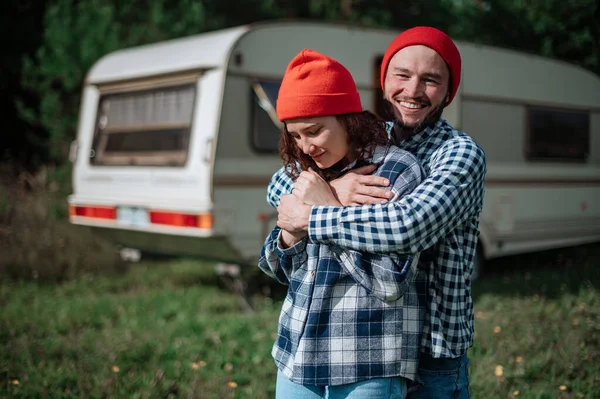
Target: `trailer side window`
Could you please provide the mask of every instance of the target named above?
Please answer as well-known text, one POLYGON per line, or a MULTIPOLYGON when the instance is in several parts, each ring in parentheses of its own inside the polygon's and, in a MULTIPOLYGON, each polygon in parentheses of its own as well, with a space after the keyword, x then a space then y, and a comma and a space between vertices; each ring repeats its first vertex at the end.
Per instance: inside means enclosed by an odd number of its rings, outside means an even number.
POLYGON ((184 166, 187 157, 196 88, 195 83, 142 91, 105 95, 100 98, 91 162, 95 165, 179 166, 184 166))
POLYGON ((389 104, 384 98, 380 80, 381 72, 380 73, 381 64, 383 60, 383 55, 379 55, 374 59, 373 68, 373 75, 372 85, 374 104, 373 109, 376 114, 382 118, 386 120, 393 120, 394 118, 393 112, 389 104))
POLYGON ((253 82, 252 89, 252 115, 251 144, 255 150, 261 152, 276 153, 278 148, 278 142, 283 126, 283 124, 278 120, 276 112, 276 102, 279 90, 280 82, 274 81, 264 81, 263 80, 253 82))
POLYGON ((590 142, 590 118, 588 112, 536 107, 527 108, 528 131, 527 154, 528 160, 566 161, 585 162, 589 154, 590 142))

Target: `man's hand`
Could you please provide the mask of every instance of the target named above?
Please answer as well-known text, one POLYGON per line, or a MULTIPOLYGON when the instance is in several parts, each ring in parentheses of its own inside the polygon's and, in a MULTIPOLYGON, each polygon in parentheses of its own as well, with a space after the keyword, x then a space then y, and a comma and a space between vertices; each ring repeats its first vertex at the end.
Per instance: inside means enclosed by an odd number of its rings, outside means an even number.
POLYGON ((311 205, 305 205, 297 196, 290 194, 281 196, 279 205, 277 208, 278 215, 277 226, 295 235, 297 235, 303 231, 308 231, 308 223, 311 209, 311 205))
POLYGON ((379 176, 373 176, 369 174, 377 169, 377 165, 368 165, 356 169, 335 180, 330 183, 339 201, 345 206, 352 205, 375 204, 387 202, 393 195, 389 189, 381 188, 390 185, 389 180, 379 176))
POLYGON ((304 171, 303 170, 294 184, 294 188, 292 194, 304 203, 308 205, 320 205, 341 206, 341 203, 337 200, 328 183, 319 176, 316 172, 311 169, 304 171))

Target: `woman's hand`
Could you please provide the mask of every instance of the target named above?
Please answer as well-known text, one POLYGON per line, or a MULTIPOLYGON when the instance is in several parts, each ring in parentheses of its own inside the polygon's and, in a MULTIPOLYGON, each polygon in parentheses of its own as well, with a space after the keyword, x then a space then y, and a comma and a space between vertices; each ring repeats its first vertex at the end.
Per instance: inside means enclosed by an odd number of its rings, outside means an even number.
POLYGON ((287 248, 291 247, 301 241, 305 237, 307 236, 307 232, 303 231, 299 233, 291 233, 286 230, 281 230, 280 240, 279 245, 280 243, 281 248, 287 248))
POLYGON ((337 199, 328 183, 319 176, 316 172, 309 168, 309 170, 301 172, 298 178, 294 184, 294 189, 291 193, 307 205, 321 205, 340 206, 342 205, 337 199))

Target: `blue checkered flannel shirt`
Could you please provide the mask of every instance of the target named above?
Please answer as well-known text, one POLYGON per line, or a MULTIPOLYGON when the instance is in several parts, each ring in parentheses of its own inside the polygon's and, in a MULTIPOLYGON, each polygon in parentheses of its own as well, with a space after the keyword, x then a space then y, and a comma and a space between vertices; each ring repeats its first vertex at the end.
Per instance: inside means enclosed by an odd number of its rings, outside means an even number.
MULTIPOLYGON (((278 368, 295 383, 310 385, 341 385, 368 379, 401 376, 411 380, 416 378, 419 354, 419 344, 425 315, 424 272, 418 271, 418 255, 400 255, 396 253, 375 254, 345 249, 335 244, 317 244, 306 238, 293 246, 285 249, 279 246, 280 229, 276 227, 267 238, 261 253, 259 268, 278 281, 289 286, 279 319, 278 334, 272 353, 278 368)), ((396 200, 412 191, 421 180, 421 167, 414 156, 393 146, 377 146, 368 162, 380 165, 374 174, 388 178, 396 200)), ((271 183, 277 185, 280 179, 291 182, 286 174, 276 173, 271 183)), ((290 193, 292 184, 273 197, 273 205, 279 202, 279 196, 290 193)))
MULTIPOLYGON (((442 118, 436 124, 396 145, 416 156, 423 168, 425 178, 415 190, 398 201, 376 206, 346 207, 313 206, 309 221, 309 236, 312 242, 327 244, 336 244, 344 248, 375 253, 397 252, 402 253, 418 253, 430 248, 432 256, 421 255, 420 268, 427 271, 427 309, 420 351, 437 358, 462 356, 472 344, 474 331, 473 321, 474 317, 470 277, 472 272, 478 238, 478 224, 483 202, 486 165, 484 152, 471 137, 455 129, 442 118)), ((281 169, 268 187, 267 201, 275 207, 282 192, 288 192, 291 181, 281 169)))

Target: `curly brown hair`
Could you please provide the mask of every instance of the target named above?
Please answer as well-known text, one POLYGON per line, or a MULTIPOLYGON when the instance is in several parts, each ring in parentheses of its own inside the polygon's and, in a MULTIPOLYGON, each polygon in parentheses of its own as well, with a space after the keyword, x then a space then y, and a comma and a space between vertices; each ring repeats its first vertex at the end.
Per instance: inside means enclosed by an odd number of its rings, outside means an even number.
MULTIPOLYGON (((335 115, 337 119, 348 133, 348 142, 350 149, 358 154, 358 159, 365 158, 370 150, 376 145, 386 145, 389 141, 385 121, 370 111, 365 111, 358 113, 354 113, 335 115)), ((343 166, 337 164, 325 169, 320 169, 311 157, 303 153, 296 143, 294 139, 288 131, 284 122, 283 132, 280 137, 279 146, 279 153, 283 161, 287 173, 291 178, 295 180, 303 170, 308 170, 309 167, 319 174, 325 181, 330 181, 338 177, 343 166)))

